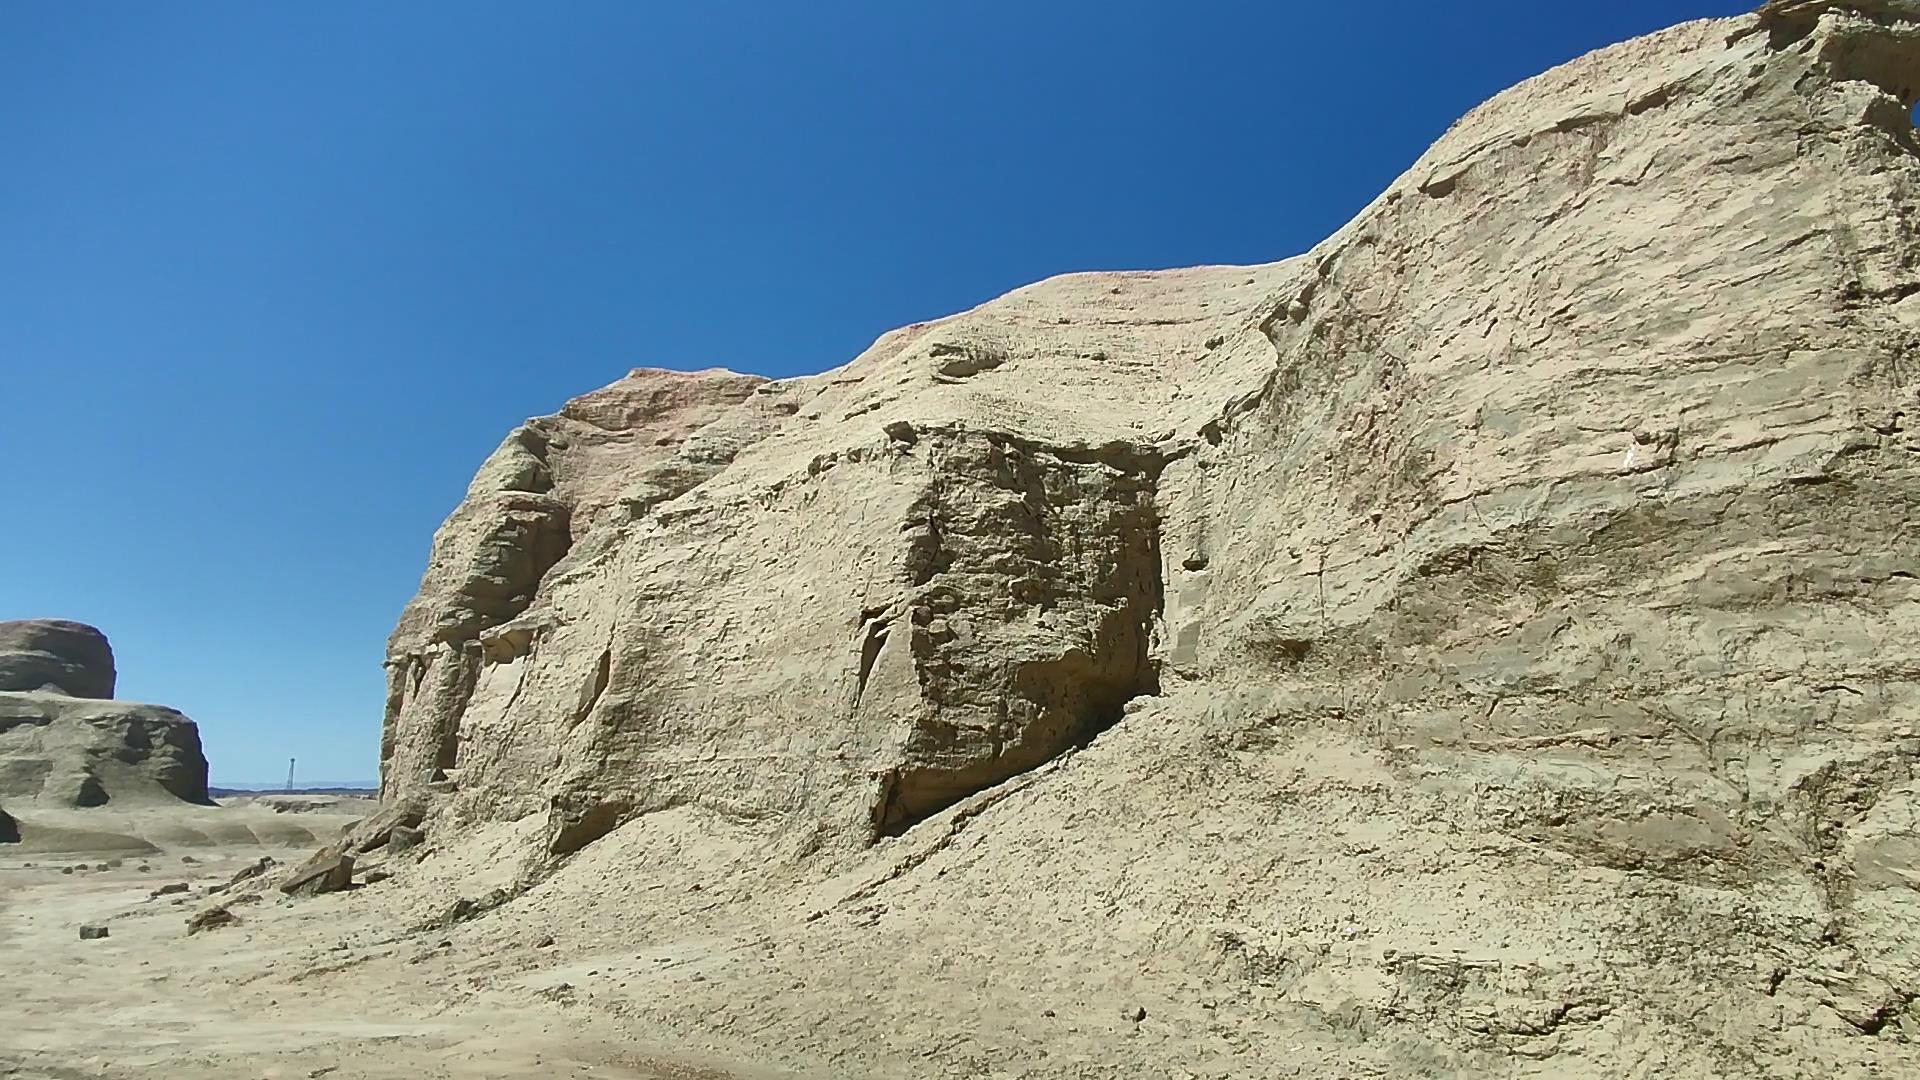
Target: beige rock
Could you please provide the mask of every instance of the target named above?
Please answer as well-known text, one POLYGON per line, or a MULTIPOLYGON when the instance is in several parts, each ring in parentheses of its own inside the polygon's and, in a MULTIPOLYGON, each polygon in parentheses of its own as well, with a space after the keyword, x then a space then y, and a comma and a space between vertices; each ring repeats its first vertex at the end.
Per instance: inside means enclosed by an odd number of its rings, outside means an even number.
POLYGON ((207 767, 195 725, 178 711, 161 706, 111 700, 115 687, 115 663, 107 637, 94 627, 63 620, 0 621, 0 797, 56 807, 95 807, 116 800, 132 804, 185 802, 208 805, 207 767))
POLYGON ((112 698, 116 674, 109 640, 96 628, 72 621, 37 619, 0 621, 0 691, 48 691, 89 698, 112 698))
POLYGON ((1354 221, 1306 256, 1265 266, 1066 276, 886 337, 842 369, 798 380, 640 371, 510 435, 438 535, 425 581, 392 638, 383 785, 389 799, 426 799, 441 864, 515 878, 504 924, 604 925, 612 949, 635 923, 697 946, 723 931, 753 944, 689 981, 643 983, 625 1012, 676 1031, 740 1031, 793 1054, 854 1054, 871 1075, 984 1075, 985 1063, 1080 1061, 1088 1070, 1255 1075, 1281 1061, 1313 1074, 1792 1075, 1802 1062, 1857 1076, 1920 1068, 1916 726, 1920 702, 1919 443, 1908 428, 1920 405, 1920 150, 1909 114, 1920 85, 1920 14, 1881 3, 1771 3, 1763 16, 1689 24, 1576 60, 1476 108, 1354 221))
POLYGON ((355 861, 352 855, 333 850, 324 850, 293 870, 279 886, 282 892, 291 896, 313 896, 351 888, 355 861))

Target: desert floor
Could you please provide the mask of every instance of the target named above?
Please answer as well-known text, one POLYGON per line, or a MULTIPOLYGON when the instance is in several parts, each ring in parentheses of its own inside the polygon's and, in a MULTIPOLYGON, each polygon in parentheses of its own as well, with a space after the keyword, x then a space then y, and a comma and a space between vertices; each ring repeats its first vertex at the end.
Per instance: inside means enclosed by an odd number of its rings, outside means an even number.
POLYGON ((380 884, 311 902, 288 901, 273 889, 232 908, 240 924, 189 936, 186 919, 222 899, 207 892, 263 856, 295 862, 366 811, 358 800, 331 800, 293 812, 275 812, 267 801, 242 800, 241 806, 117 817, 105 811, 22 814, 24 840, 0 853, 0 957, 4 957, 4 995, 0 997, 0 1076, 63 1078, 533 1077, 548 1076, 746 1080, 793 1075, 648 1047, 647 1034, 571 1007, 571 988, 548 972, 508 971, 477 977, 435 934, 393 925, 391 910, 364 901, 380 884), (81 940, 83 923, 108 927, 106 939, 81 940), (159 887, 178 883, 190 891, 156 896, 159 887))

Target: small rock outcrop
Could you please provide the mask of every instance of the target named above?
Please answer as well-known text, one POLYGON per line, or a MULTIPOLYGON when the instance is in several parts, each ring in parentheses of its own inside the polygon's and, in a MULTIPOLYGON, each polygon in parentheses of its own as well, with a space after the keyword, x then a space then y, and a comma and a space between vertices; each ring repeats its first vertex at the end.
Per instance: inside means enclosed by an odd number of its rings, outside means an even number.
POLYGON ((179 801, 208 804, 207 767, 196 726, 178 711, 163 706, 116 700, 113 653, 105 635, 91 626, 62 620, 0 621, 0 799, 70 807, 92 807, 114 802, 179 801))
POLYGON ((352 887, 355 860, 353 856, 335 851, 323 851, 289 874, 279 887, 282 892, 290 896, 303 897, 344 890, 352 887))

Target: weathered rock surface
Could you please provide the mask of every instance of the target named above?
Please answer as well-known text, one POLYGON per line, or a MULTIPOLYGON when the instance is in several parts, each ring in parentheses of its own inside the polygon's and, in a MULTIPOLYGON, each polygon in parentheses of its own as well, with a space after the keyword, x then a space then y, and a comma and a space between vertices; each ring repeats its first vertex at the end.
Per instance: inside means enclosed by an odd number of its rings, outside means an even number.
POLYGON ((435 539, 432 566, 392 639, 383 787, 388 798, 430 799, 436 847, 456 836, 518 863, 516 918, 641 920, 647 883, 723 875, 722 910, 753 956, 646 1005, 663 1023, 717 1024, 750 998, 754 1040, 797 1049, 858 1046, 865 1062, 914 1060, 914 1075, 979 1075, 1035 1046, 1123 1068, 1297 1060, 1301 1051, 1347 1070, 1748 1076, 1920 1068, 1920 776, 1920 439, 1920 149, 1910 116, 1920 85, 1920 13, 1884 1, 1771 4, 1761 16, 1687 25, 1593 54, 1523 84, 1470 114, 1352 223, 1308 255, 1271 265, 1058 277, 957 316, 892 332, 841 370, 798 380, 640 371, 510 435, 435 539), (997 1022, 957 1040, 913 1000, 936 986, 964 986, 997 1022), (1142 1037, 1077 1039, 1037 1018, 1100 995, 1142 1037), (823 1012, 779 980, 855 987, 823 1012))
POLYGON ((88 807, 123 801, 179 801, 208 804, 207 767, 196 726, 178 711, 162 706, 113 700, 115 673, 112 651, 103 633, 84 624, 55 620, 0 621, 0 798, 59 806, 88 807))
POLYGON ((218 905, 201 911, 189 917, 187 921, 187 932, 189 936, 203 932, 240 924, 241 920, 225 905, 218 905))
POLYGON ((323 853, 292 872, 280 886, 281 891, 291 896, 312 896, 351 888, 355 860, 353 856, 330 851, 323 853))
POLYGON ((83 698, 112 698, 116 674, 109 640, 96 628, 70 620, 27 620, 0 621, 0 691, 50 691, 83 698))

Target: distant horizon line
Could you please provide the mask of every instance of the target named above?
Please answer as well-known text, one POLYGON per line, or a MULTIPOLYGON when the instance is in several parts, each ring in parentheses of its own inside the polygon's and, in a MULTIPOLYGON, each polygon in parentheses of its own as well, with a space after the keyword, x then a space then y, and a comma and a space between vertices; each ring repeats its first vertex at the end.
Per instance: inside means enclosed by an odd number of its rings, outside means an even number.
MULTIPOLYGON (((376 788, 380 786, 378 779, 364 779, 360 780, 299 780, 293 785, 295 789, 306 788, 339 787, 348 788, 376 788)), ((262 791, 283 790, 288 786, 283 779, 275 782, 258 782, 210 780, 208 786, 212 788, 222 788, 240 790, 257 790, 262 791)))

